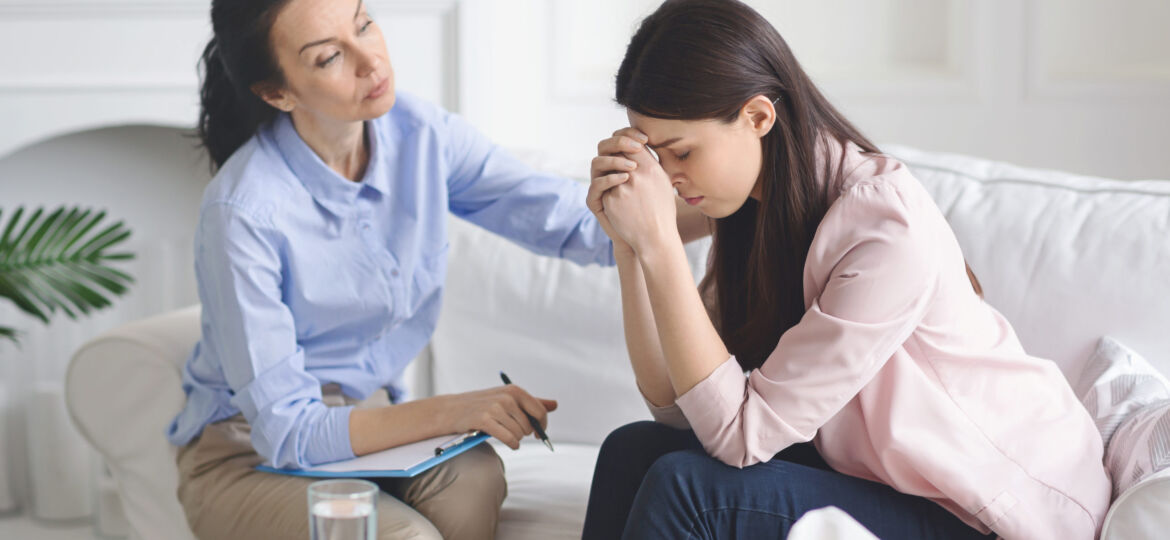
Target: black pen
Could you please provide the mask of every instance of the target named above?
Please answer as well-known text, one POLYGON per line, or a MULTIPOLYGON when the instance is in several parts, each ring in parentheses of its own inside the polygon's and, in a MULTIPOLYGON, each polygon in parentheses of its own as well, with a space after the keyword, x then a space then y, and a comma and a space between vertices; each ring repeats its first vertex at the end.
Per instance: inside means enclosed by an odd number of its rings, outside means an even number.
MULTIPOLYGON (((554 451, 553 446, 551 442, 541 427, 538 421, 531 415, 524 411, 525 415, 534 429, 539 439, 552 451, 554 451)), ((505 385, 511 385, 512 383, 508 376, 502 371, 500 371, 500 376, 505 385)))

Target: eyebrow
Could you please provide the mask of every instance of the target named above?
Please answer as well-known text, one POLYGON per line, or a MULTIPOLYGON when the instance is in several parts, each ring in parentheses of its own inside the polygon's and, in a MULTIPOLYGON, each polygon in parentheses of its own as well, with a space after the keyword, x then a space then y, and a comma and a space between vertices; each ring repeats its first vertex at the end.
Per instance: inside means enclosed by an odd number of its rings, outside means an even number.
MULTIPOLYGON (((311 42, 304 45, 300 50, 298 54, 303 53, 307 49, 314 46, 320 45, 331 42, 337 39, 332 37, 311 42)), ((358 0, 357 9, 355 12, 354 17, 355 19, 360 15, 364 0, 358 0)))
POLYGON ((649 144, 648 146, 652 149, 656 149, 669 146, 681 140, 681 137, 677 137, 670 139, 658 144, 649 144))

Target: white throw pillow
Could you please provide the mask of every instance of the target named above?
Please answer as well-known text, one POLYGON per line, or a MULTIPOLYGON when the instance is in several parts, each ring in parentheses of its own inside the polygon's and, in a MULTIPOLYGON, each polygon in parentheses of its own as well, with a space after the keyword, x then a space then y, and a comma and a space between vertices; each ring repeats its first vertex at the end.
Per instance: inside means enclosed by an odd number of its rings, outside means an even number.
POLYGON ((1077 394, 1097 424, 1105 446, 1105 465, 1112 479, 1115 498, 1147 476, 1170 466, 1170 381, 1138 354, 1110 337, 1102 337, 1095 351, 1087 363, 1076 387, 1077 394))

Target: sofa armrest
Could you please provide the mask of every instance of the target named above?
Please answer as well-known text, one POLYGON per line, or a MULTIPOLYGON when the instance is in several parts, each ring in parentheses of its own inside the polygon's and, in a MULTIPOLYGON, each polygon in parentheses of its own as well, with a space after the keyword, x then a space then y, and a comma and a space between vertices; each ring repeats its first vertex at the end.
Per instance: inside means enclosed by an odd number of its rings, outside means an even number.
POLYGON ((181 386, 181 367, 200 336, 200 307, 192 307, 123 325, 89 341, 74 354, 66 374, 65 391, 68 410, 77 428, 103 457, 118 485, 128 520, 139 538, 192 538, 176 496, 178 477, 174 450, 165 437, 165 429, 186 402, 181 386))

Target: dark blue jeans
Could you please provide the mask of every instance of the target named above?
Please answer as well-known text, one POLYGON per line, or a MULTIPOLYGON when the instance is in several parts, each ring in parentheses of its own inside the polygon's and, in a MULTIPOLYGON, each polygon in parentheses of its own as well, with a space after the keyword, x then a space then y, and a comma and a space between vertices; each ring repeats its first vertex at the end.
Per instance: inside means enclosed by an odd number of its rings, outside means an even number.
POLYGON ((678 430, 653 422, 638 422, 621 427, 610 434, 602 446, 594 474, 583 534, 583 539, 746 539, 785 538, 792 524, 806 512, 828 506, 839 507, 881 539, 941 539, 954 540, 986 538, 946 510, 928 499, 901 493, 888 486, 835 472, 825 463, 811 443, 795 445, 777 454, 771 461, 738 470, 709 456, 691 431, 678 430))

